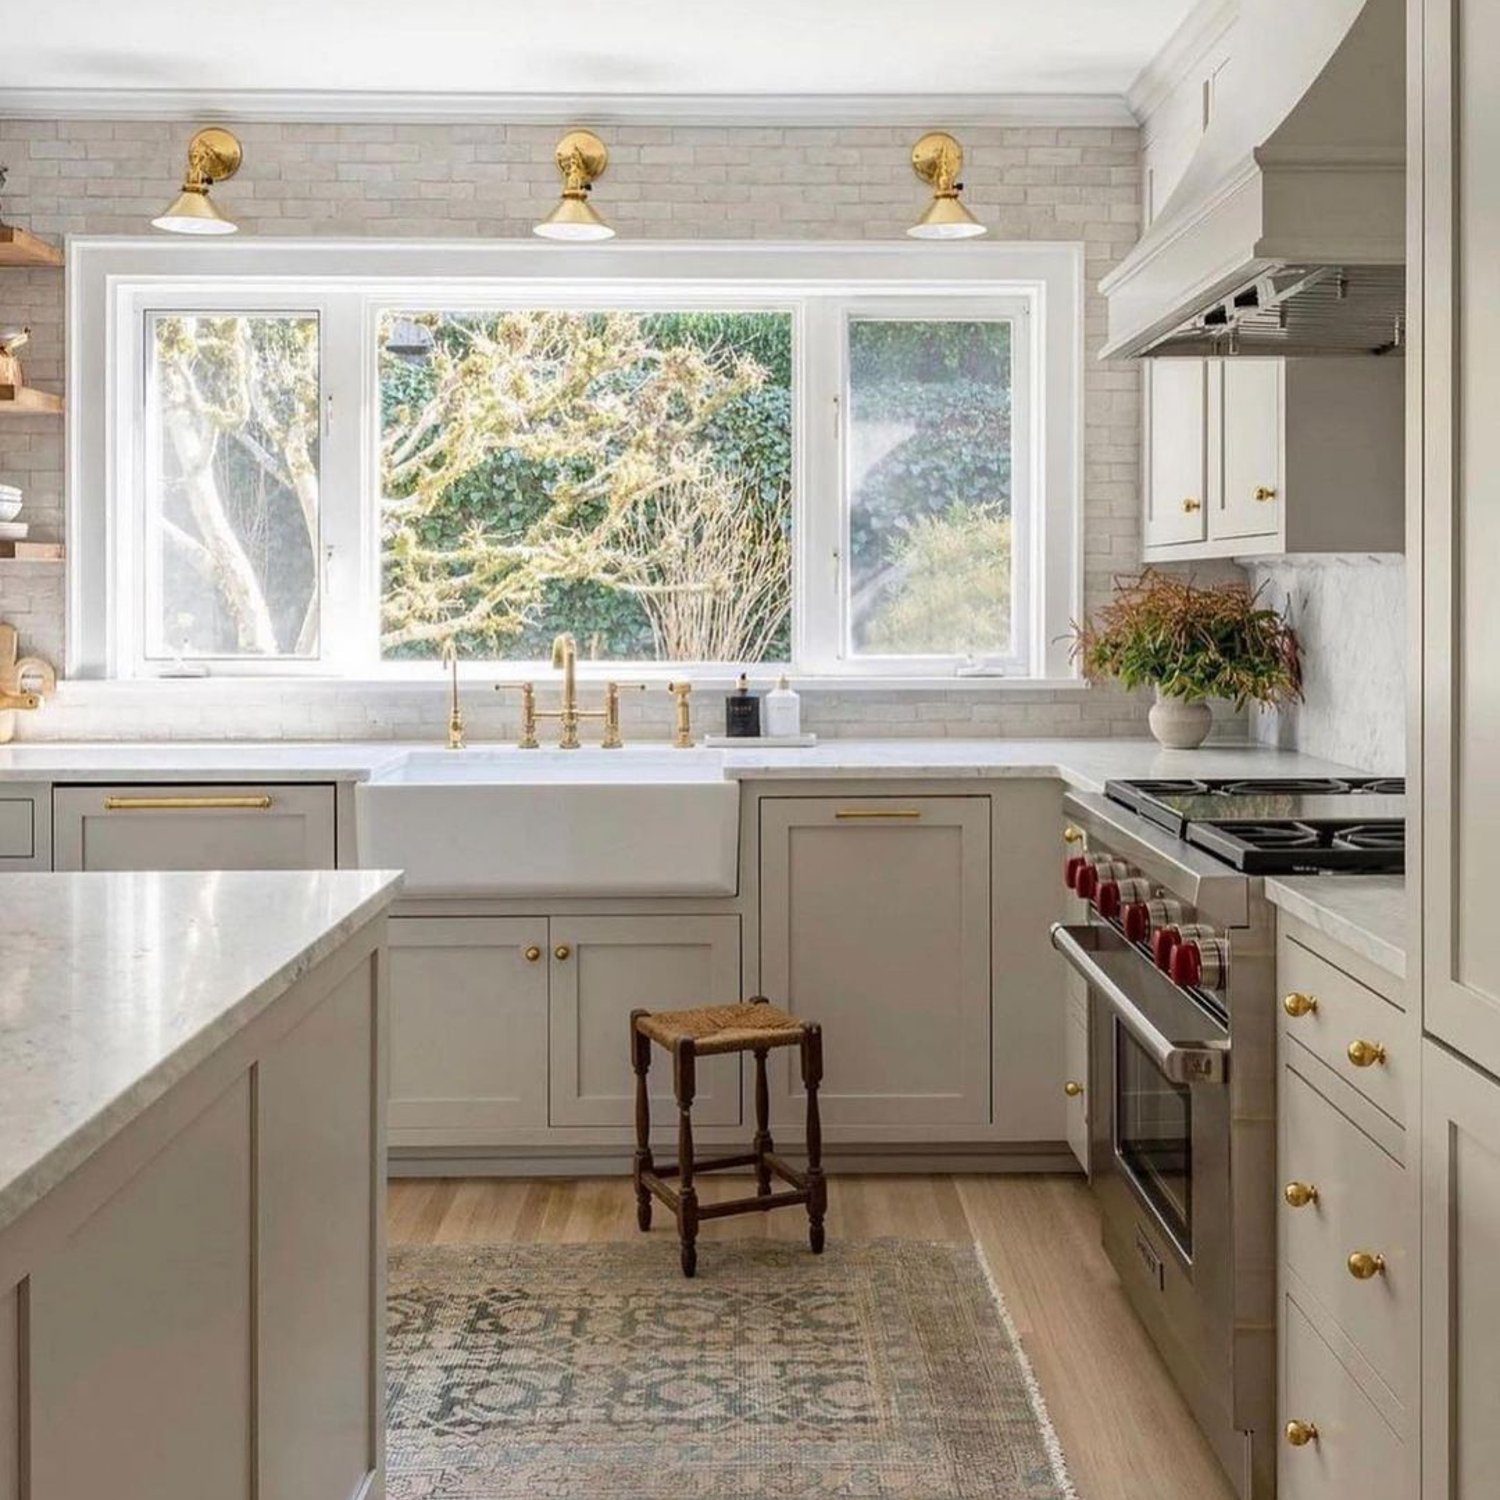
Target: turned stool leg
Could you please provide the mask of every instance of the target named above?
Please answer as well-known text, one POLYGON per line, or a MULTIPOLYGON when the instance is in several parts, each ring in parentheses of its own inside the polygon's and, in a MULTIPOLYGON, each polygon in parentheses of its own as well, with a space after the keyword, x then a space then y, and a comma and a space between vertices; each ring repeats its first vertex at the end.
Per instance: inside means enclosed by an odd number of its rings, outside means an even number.
POLYGON ((753 1141, 753 1148, 756 1158, 755 1168, 758 1196, 768 1196, 771 1192, 771 1172, 766 1160, 766 1155, 774 1150, 774 1143, 769 1130, 769 1096, 767 1072, 768 1049, 763 1047, 753 1048, 755 1063, 755 1096, 756 1132, 753 1141))
POLYGON ((698 1226, 698 1203, 694 1180, 694 1150, 691 1117, 691 1109, 695 1092, 695 1047, 691 1038, 681 1038, 674 1048, 674 1082, 679 1115, 678 1149, 679 1165, 679 1201, 678 1224, 681 1247, 681 1264, 684 1276, 693 1277, 696 1270, 696 1241, 698 1226))
POLYGON ((806 1093, 806 1132, 809 1233, 810 1247, 815 1254, 821 1254, 825 1245, 824 1223, 827 1204, 827 1187, 821 1164, 821 1124, 818 1100, 818 1091, 823 1074, 821 1027, 810 1022, 805 1029, 801 1046, 802 1077, 806 1093))
POLYGON ((650 1013, 637 1008, 630 1014, 631 1054, 636 1079, 635 1108, 636 1149, 634 1154, 632 1174, 636 1197, 638 1226, 641 1231, 649 1231, 652 1220, 651 1194, 642 1181, 642 1172, 654 1171, 654 1163, 650 1146, 650 1117, 647 1085, 651 1056, 651 1040, 637 1029, 637 1021, 650 1013))

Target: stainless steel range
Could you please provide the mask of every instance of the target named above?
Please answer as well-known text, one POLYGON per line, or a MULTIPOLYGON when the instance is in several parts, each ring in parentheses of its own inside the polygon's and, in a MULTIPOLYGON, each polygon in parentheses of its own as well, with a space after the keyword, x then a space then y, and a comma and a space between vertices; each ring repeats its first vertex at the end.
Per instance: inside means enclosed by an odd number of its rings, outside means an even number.
POLYGON ((1397 778, 1349 780, 1129 781, 1108 783, 1103 796, 1073 792, 1065 798, 1065 877, 1076 919, 1052 928, 1053 943, 1089 988, 1093 1092, 1090 1120, 1092 1181, 1101 1206, 1104 1245, 1134 1305, 1241 1497, 1268 1500, 1275 1490, 1275 928, 1262 877, 1278 873, 1392 871, 1404 868, 1404 786, 1397 778))

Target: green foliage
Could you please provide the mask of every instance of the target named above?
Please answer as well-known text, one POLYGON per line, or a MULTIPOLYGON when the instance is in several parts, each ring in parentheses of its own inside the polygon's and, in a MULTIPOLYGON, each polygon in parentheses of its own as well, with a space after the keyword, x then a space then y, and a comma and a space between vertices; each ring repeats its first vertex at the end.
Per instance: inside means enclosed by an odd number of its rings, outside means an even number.
POLYGON ((1114 678, 1128 688, 1153 685, 1165 696, 1197 701, 1212 698, 1231 699, 1238 708, 1251 700, 1269 705, 1295 701, 1301 697, 1300 653, 1296 634, 1279 612, 1259 605, 1258 594, 1239 584, 1225 583, 1203 588, 1148 568, 1136 579, 1118 584, 1115 598, 1082 627, 1075 627, 1075 649, 1090 680, 1114 678))
POLYGON ((958 506, 944 515, 919 518, 907 531, 895 551, 891 579, 861 625, 860 648, 879 654, 1003 653, 1011 648, 1011 519, 994 506, 958 506))

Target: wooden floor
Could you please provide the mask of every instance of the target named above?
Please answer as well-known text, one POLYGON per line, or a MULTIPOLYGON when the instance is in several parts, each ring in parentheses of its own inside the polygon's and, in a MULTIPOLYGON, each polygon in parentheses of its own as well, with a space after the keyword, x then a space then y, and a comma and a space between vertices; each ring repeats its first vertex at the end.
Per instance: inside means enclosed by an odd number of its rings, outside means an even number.
MULTIPOLYGON (((1094 1202, 1079 1179, 1057 1177, 835 1176, 830 1179, 829 1238, 919 1237, 981 1244, 1036 1371, 1082 1500, 1233 1500, 1233 1493, 1133 1313, 1101 1248, 1094 1202)), ((566 1181, 473 1179, 405 1180, 390 1184, 389 1235, 392 1244, 552 1243, 635 1238, 634 1197, 625 1178, 566 1181)), ((701 1230, 700 1263, 713 1253, 713 1241, 749 1236, 802 1239, 806 1218, 799 1210, 783 1212, 707 1222, 701 1230)), ((658 1210, 654 1235, 663 1239, 663 1275, 676 1273, 672 1222, 658 1210)), ((698 1180, 702 1197, 739 1195, 746 1182, 728 1177, 698 1180)))

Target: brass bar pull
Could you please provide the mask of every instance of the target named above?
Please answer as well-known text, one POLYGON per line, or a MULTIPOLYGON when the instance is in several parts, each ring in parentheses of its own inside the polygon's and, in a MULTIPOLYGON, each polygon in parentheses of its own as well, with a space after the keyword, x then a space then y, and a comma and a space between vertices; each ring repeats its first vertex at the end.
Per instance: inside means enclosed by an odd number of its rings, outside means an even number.
POLYGON ((106 811, 185 810, 269 810, 274 804, 270 794, 252 795, 152 796, 107 796, 104 803, 106 811))
POLYGON ((839 820, 882 819, 899 819, 914 820, 922 818, 922 811, 915 809, 841 809, 836 811, 835 816, 839 820))

